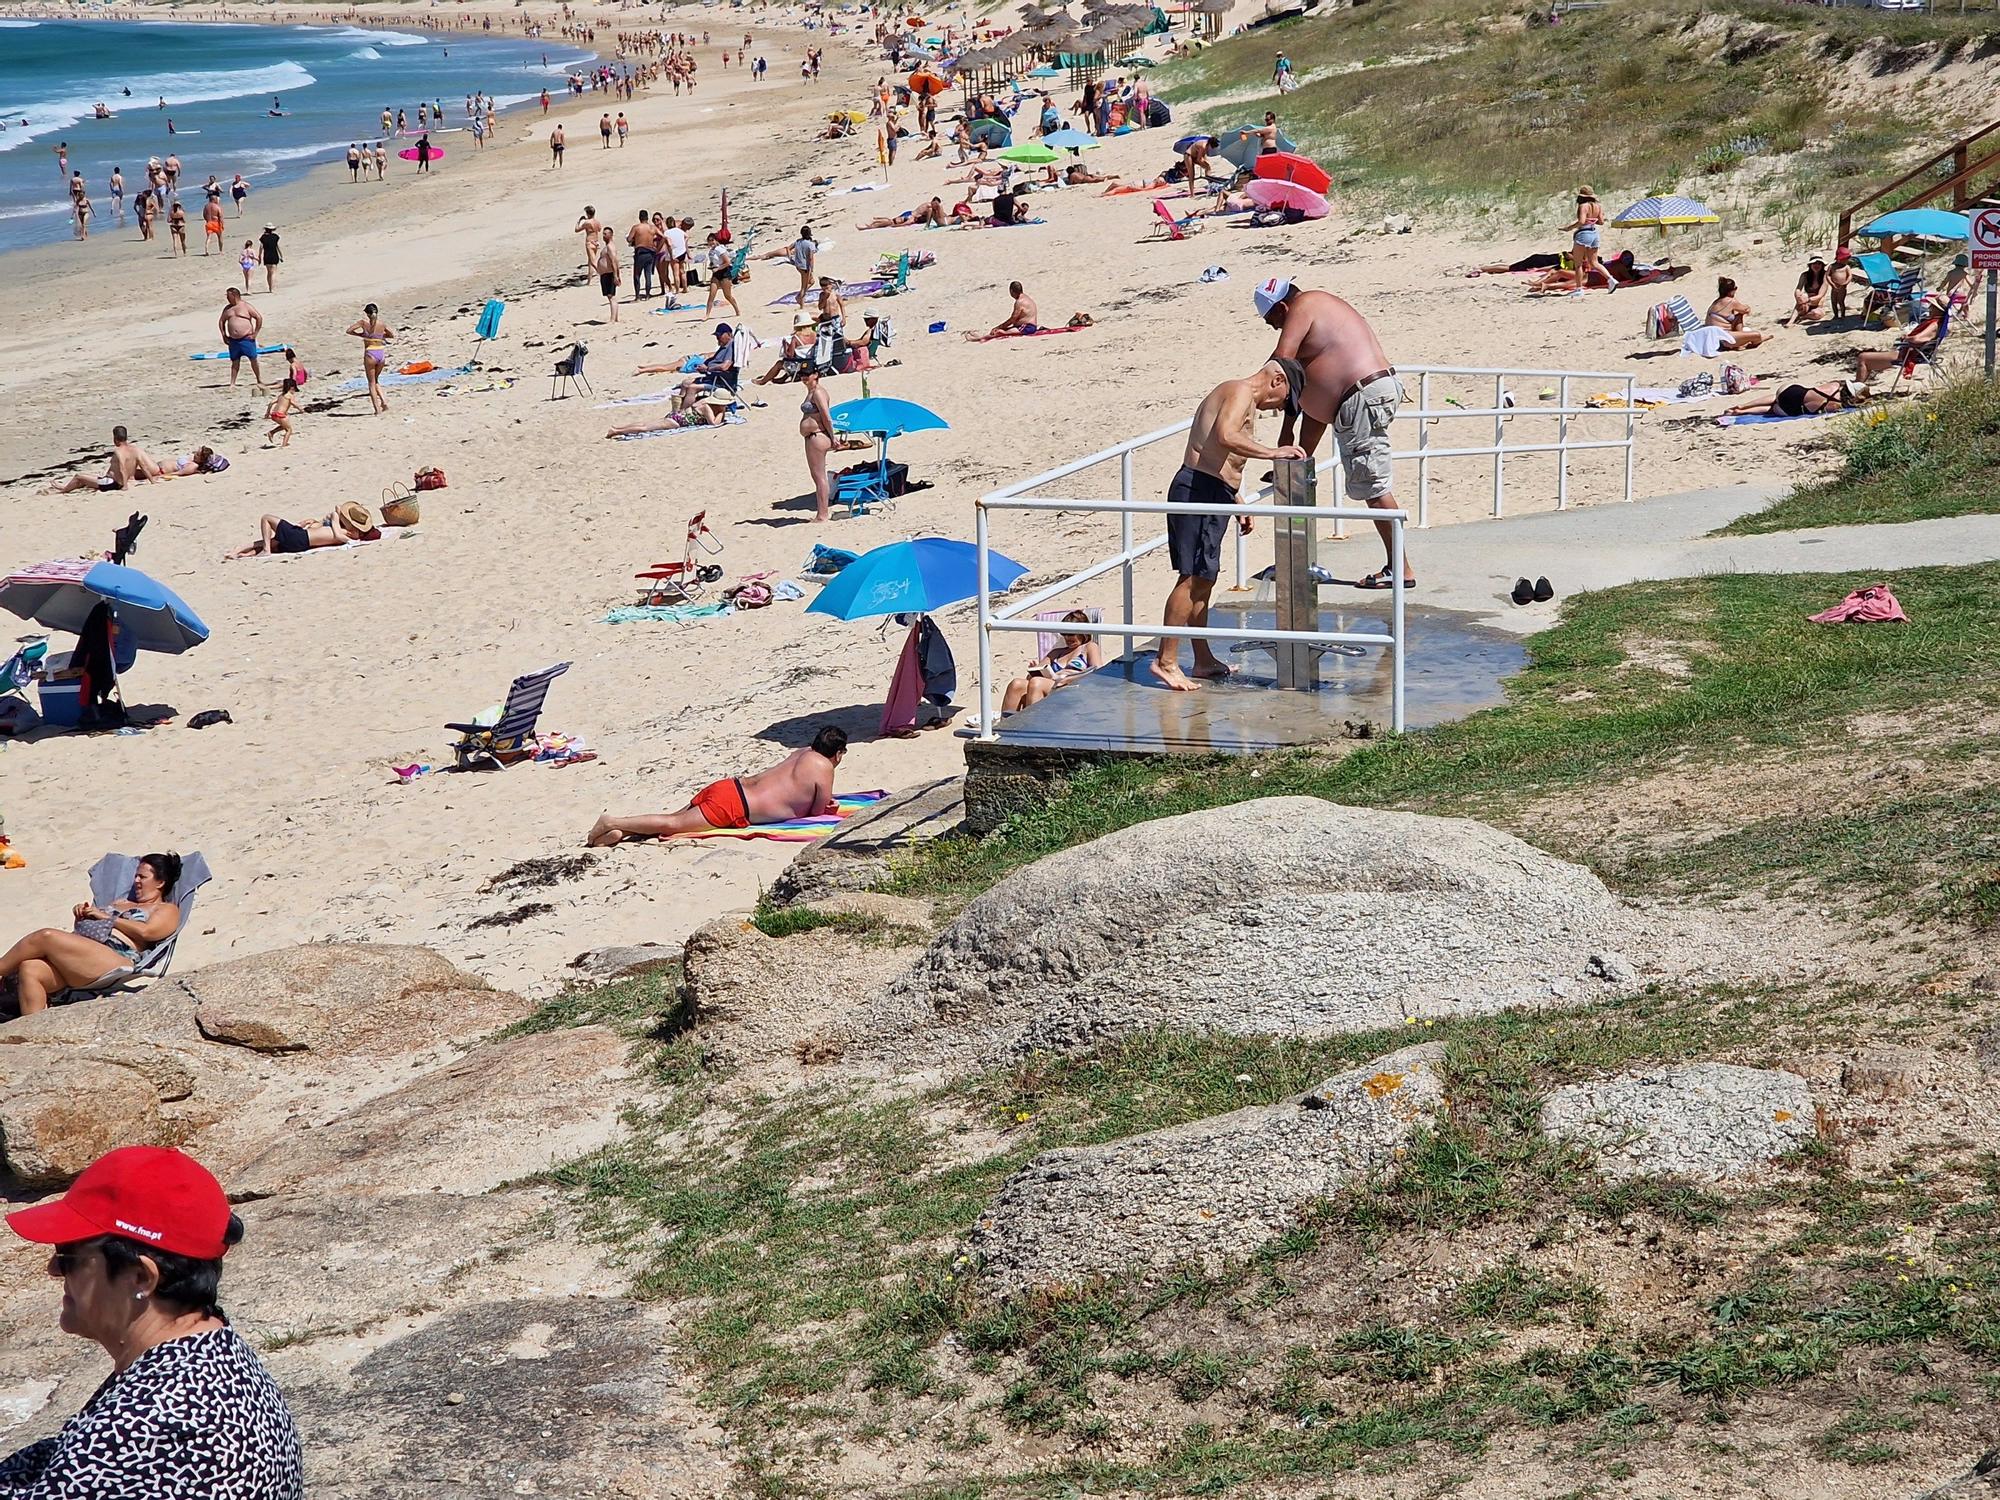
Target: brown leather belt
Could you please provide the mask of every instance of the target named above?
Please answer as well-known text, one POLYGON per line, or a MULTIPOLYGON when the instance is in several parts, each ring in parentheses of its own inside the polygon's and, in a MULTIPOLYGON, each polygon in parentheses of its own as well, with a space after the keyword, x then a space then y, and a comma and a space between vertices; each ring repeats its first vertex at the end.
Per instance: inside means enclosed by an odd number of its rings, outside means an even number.
POLYGON ((1392 376, 1396 373, 1393 366, 1376 371, 1357 380, 1342 392, 1332 405, 1335 413, 1352 397, 1364 387, 1384 377, 1392 376))

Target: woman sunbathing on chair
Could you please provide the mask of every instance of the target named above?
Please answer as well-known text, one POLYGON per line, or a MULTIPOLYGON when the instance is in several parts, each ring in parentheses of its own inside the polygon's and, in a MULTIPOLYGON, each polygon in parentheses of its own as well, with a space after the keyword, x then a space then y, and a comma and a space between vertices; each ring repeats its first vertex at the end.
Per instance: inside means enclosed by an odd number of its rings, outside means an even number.
POLYGON ((0 956, 0 1003, 8 1003, 14 1013, 25 1016, 46 1009, 50 993, 74 986, 88 986, 132 964, 142 952, 175 934, 181 920, 178 906, 166 898, 180 878, 181 862, 179 855, 154 853, 141 857, 129 896, 106 911, 87 901, 73 907, 73 929, 44 928, 30 933, 0 956))
MULTIPOLYGON (((1102 664, 1101 650, 1095 637, 1065 633, 1049 652, 1031 667, 1027 676, 1010 681, 1003 696, 1001 712, 1010 714, 1040 701, 1056 689, 1099 668, 1102 664)), ((1072 610, 1064 616, 1064 624, 1089 623, 1089 616, 1081 610, 1072 610)))

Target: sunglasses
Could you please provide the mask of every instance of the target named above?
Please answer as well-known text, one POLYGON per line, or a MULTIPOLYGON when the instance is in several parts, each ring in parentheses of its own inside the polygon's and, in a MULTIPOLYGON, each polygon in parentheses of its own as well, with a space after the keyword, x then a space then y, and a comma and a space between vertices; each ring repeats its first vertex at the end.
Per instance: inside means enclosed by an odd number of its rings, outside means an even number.
POLYGON ((98 1252, 100 1247, 94 1240, 58 1249, 52 1253, 49 1261, 50 1275, 65 1277, 86 1264, 90 1256, 98 1252))

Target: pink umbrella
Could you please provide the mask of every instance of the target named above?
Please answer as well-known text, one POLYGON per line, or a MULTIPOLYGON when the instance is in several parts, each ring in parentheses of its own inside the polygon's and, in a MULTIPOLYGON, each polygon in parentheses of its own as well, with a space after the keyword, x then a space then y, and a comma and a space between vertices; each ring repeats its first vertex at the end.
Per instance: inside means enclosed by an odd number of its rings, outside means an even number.
POLYGON ((1293 182, 1258 179, 1250 182, 1245 190, 1258 208, 1296 210, 1309 219, 1325 218, 1329 212, 1329 205, 1325 197, 1319 193, 1293 182))
POLYGON ((1263 154, 1254 159, 1253 168, 1255 178, 1296 183, 1316 193, 1323 194, 1330 190, 1330 175, 1314 161, 1295 152, 1278 151, 1263 154))

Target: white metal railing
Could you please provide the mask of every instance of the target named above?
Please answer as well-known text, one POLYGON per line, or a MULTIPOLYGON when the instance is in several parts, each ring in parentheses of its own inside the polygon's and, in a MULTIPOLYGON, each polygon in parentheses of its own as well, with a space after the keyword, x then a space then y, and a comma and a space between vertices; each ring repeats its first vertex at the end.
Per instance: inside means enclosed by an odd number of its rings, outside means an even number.
MULTIPOLYGON (((1120 525, 1119 550, 995 611, 991 594, 978 595, 980 739, 996 739, 992 644, 994 632, 1040 633, 1047 623, 1023 617, 1055 597, 1113 571, 1121 571, 1121 620, 1115 624, 1072 624, 1071 633, 1123 637, 1125 654, 1142 637, 1301 643, 1381 644, 1392 651, 1392 729, 1404 728, 1404 531, 1412 516, 1408 510, 1347 505, 1338 454, 1317 461, 1314 472, 1334 474, 1334 504, 1305 507, 1271 504, 1272 485, 1261 486, 1243 505, 1173 505, 1134 497, 1133 454, 1187 433, 1191 418, 1129 439, 993 492, 976 502, 977 577, 988 578, 991 512, 1003 510, 1118 514, 1120 525), (1331 521, 1335 537, 1345 537, 1348 520, 1389 523, 1391 629, 1387 632, 1288 631, 1136 622, 1134 564, 1166 544, 1165 534, 1135 545, 1133 517, 1176 513, 1271 517, 1275 521, 1331 521), (1029 493, 1115 459, 1119 462, 1119 500, 1035 495, 1029 493)), ((1447 459, 1490 459, 1493 467, 1492 515, 1504 516, 1507 457, 1541 453, 1558 454, 1557 510, 1569 504, 1568 456, 1576 452, 1623 449, 1623 500, 1633 499, 1636 377, 1628 373, 1471 367, 1421 366, 1398 370, 1418 383, 1418 405, 1397 415, 1417 422, 1417 447, 1391 452, 1392 464, 1414 462, 1419 475, 1415 524, 1428 526, 1432 464, 1447 459), (1491 408, 1433 407, 1433 379, 1492 378, 1495 391, 1491 408), (1491 444, 1433 447, 1429 430, 1438 420, 1491 420, 1491 444), (1508 444, 1505 425, 1515 417, 1553 418, 1557 425, 1555 442, 1508 444), (1555 380, 1558 392, 1554 406, 1511 404, 1508 380, 1555 380), (1585 415, 1622 416, 1624 434, 1616 439, 1572 438, 1572 419, 1585 415), (1622 390, 1623 410, 1571 404, 1571 385, 1580 381, 1622 390)), ((1247 542, 1239 528, 1235 548, 1236 588, 1247 588, 1247 542)))

